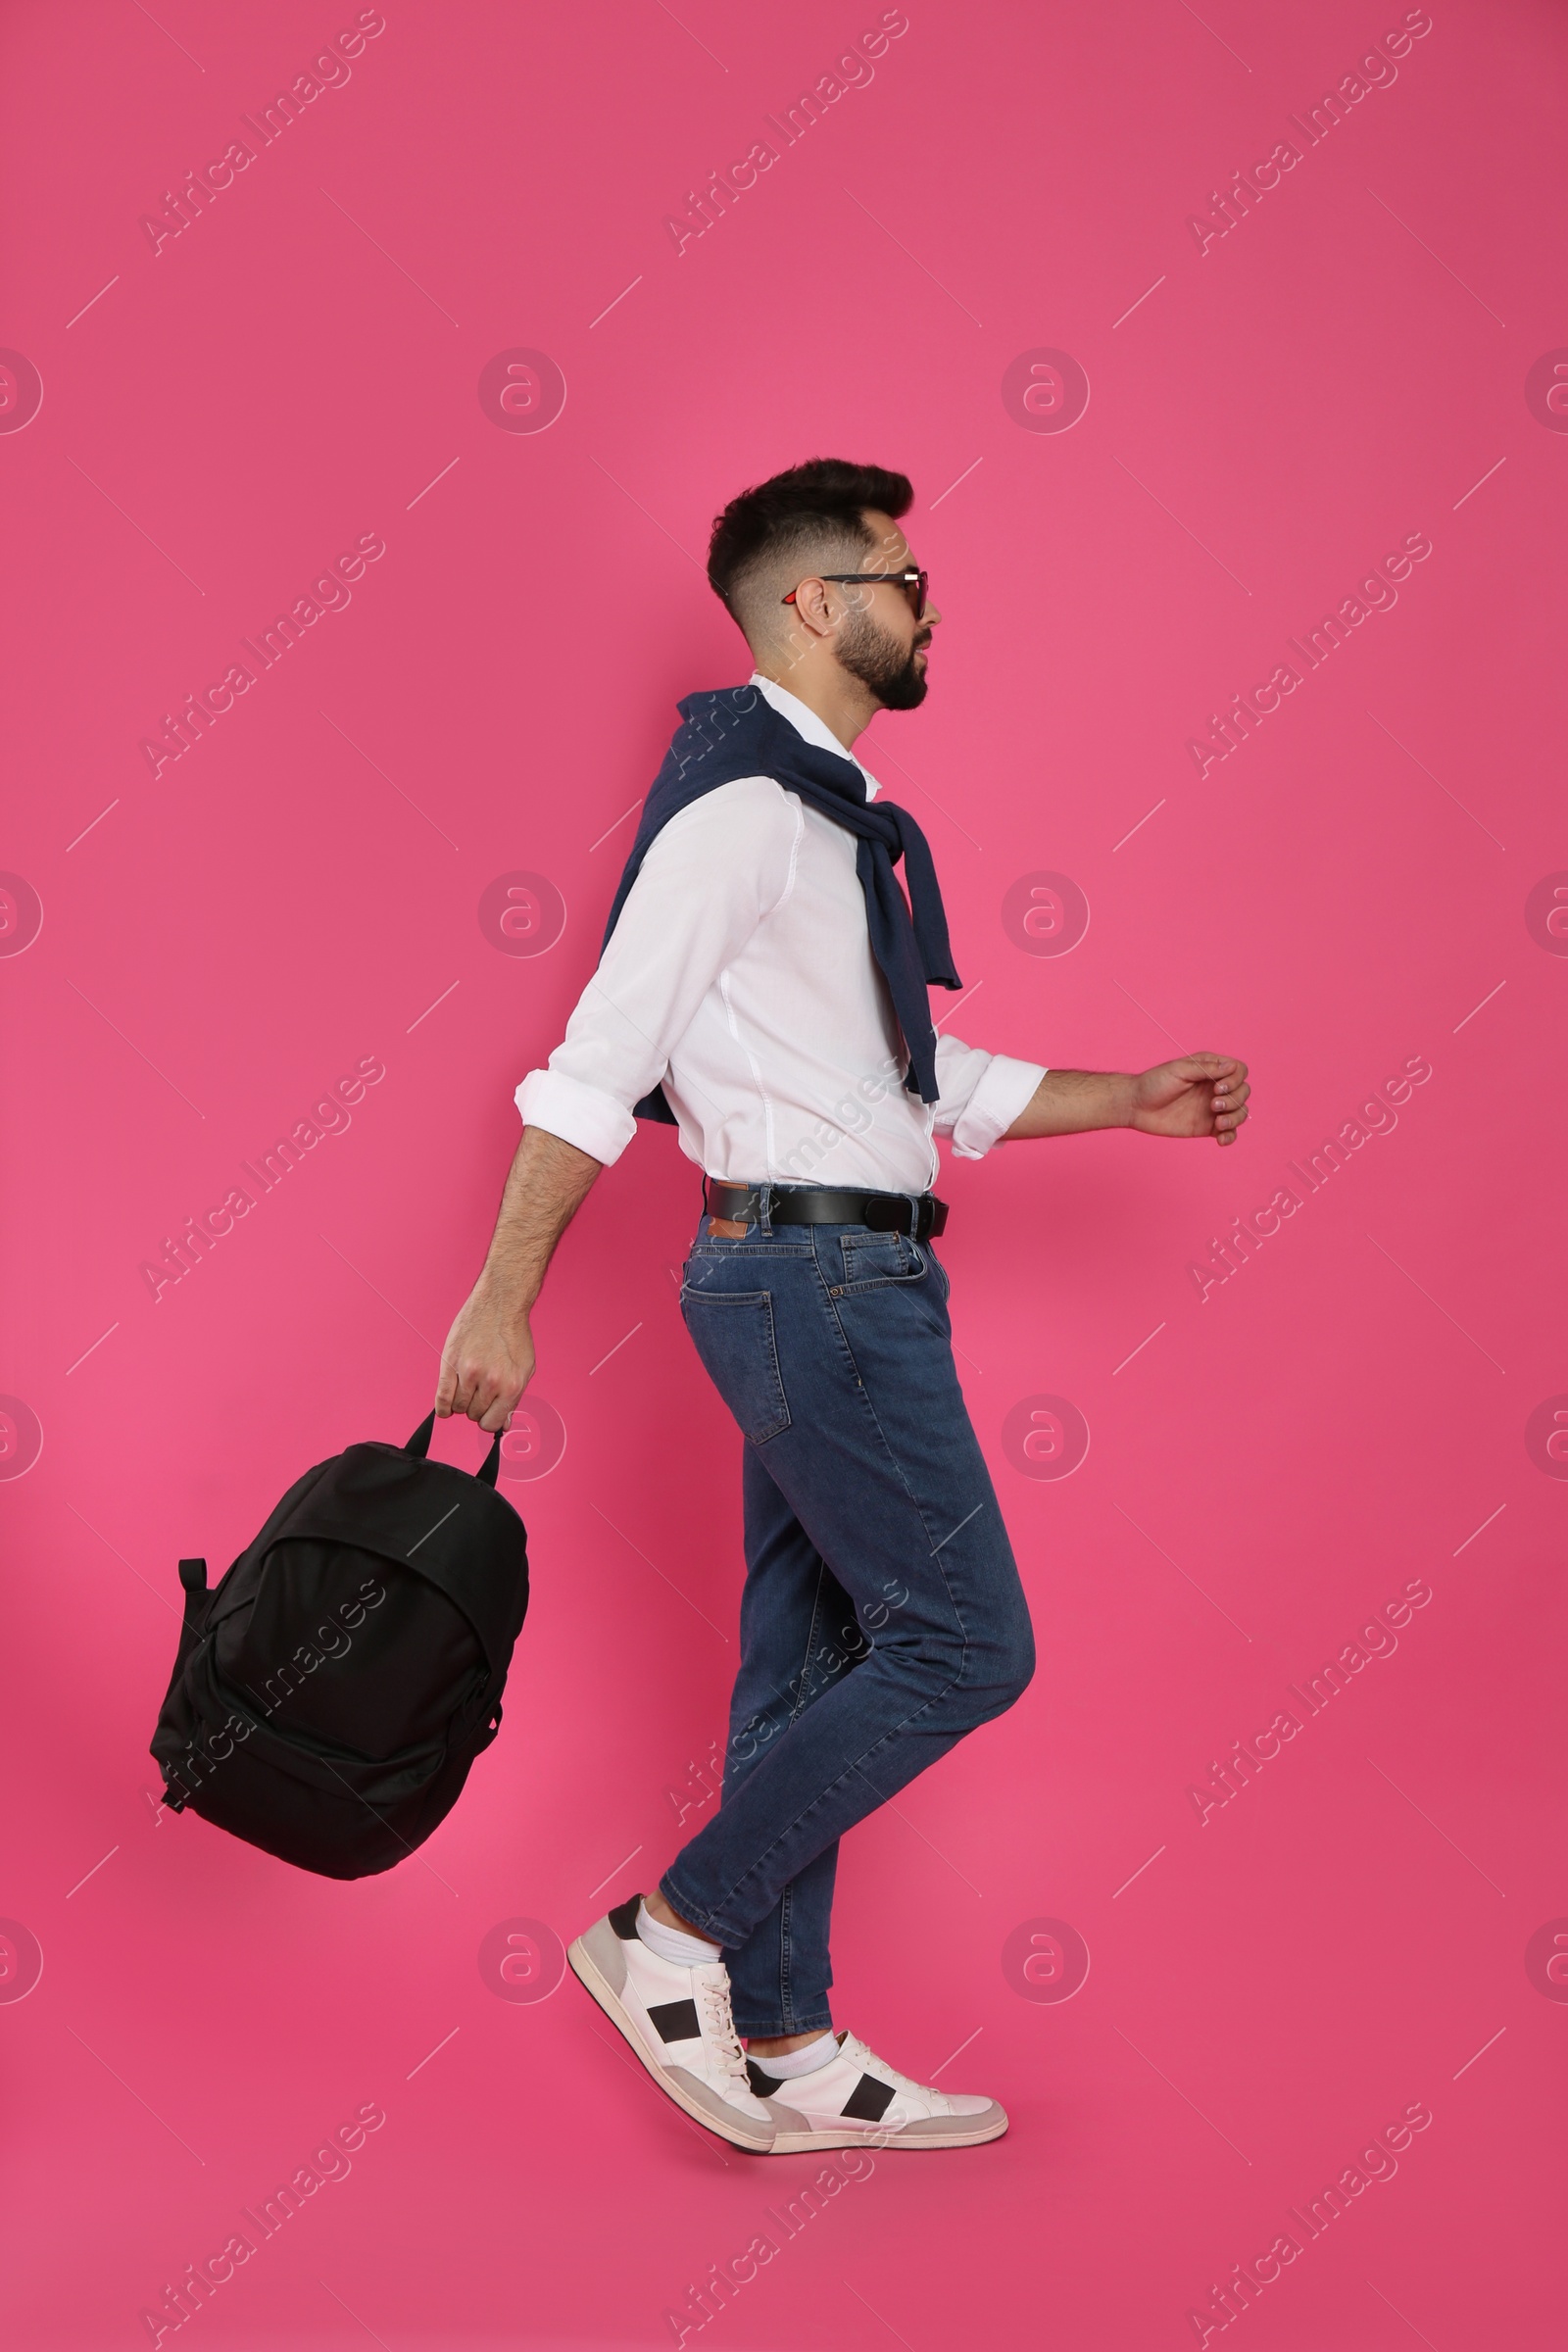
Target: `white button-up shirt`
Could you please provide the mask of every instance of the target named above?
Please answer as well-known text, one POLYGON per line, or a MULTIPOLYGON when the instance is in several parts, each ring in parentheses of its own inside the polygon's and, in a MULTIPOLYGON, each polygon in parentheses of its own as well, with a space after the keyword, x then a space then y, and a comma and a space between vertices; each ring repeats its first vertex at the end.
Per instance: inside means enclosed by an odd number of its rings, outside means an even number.
MULTIPOLYGON (((717 1181, 818 1184, 905 1194, 928 1191, 938 1172, 935 1135, 947 1135, 960 1156, 982 1157, 1021 1113, 1045 1070, 939 1035, 935 1059, 940 1101, 928 1106, 902 1085, 907 1056, 886 984, 872 955, 855 837, 773 779, 760 774, 719 785, 669 819, 651 844, 606 951, 546 1068, 529 1071, 514 1095, 523 1122, 558 1135, 605 1164, 616 1160, 637 1131, 631 1105, 662 1082, 687 1155, 717 1181)), ((808 743, 853 759, 821 719, 793 694, 755 673, 751 682, 808 743)), ((862 765, 869 797, 879 787, 862 765)))

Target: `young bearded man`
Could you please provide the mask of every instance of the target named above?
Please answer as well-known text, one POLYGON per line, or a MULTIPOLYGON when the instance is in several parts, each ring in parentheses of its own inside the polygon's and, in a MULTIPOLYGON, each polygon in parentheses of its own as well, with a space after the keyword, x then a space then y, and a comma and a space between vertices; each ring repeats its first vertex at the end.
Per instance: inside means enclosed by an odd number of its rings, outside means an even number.
POLYGON ((830 2021, 828 1935, 839 1837, 1024 1691, 1035 1663, 1029 1615, 1001 1512, 954 1368, 944 1272, 931 1246, 947 1215, 933 1196, 939 1134, 966 1158, 1005 1142, 1112 1127, 1232 1145, 1248 1112, 1245 1064, 1199 1053, 1134 1076, 1053 1070, 934 1035, 926 986, 957 987, 931 853, 909 814, 886 802, 851 748, 877 711, 919 706, 938 613, 899 523, 913 496, 901 473, 819 459, 744 492, 716 518, 708 575, 748 640, 756 666, 748 686, 693 696, 645 807, 601 956, 559 1048, 516 1091, 523 1131, 482 1274, 446 1341, 435 1408, 501 1430, 535 1370, 528 1316, 557 1242, 596 1177, 633 1139, 637 1114, 675 1121, 683 1150, 704 1171, 704 1210, 684 1271, 681 1307, 697 1350, 742 1432, 746 1577, 720 1809, 674 1857, 655 1891, 620 1903, 570 1945, 572 1968, 670 2098, 724 2138, 760 2153, 838 2147, 867 2136, 890 2148, 972 2145, 1007 2129, 1000 2104, 913 2083, 830 2021))

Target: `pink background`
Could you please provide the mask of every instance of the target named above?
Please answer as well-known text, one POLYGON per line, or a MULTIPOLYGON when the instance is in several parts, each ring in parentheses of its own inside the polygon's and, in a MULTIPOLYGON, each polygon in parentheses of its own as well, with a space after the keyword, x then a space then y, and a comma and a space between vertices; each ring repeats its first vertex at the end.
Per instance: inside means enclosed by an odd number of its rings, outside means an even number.
MULTIPOLYGON (((1190 2312, 1414 2101, 1434 2121, 1235 2325, 1255 2352, 1547 2345, 1568 2009, 1542 1956, 1568 1907, 1559 1838, 1562 1471, 1529 1417, 1562 1398, 1561 940, 1526 901, 1562 869, 1562 422, 1526 376, 1564 342, 1562 12, 1524 0, 1437 0, 1431 31, 1227 233, 1200 250, 1187 220, 1402 20, 1398 5, 922 6, 854 88, 679 255, 663 220, 881 18, 877 6, 517 8, 397 0, 351 71, 156 254, 140 220, 317 57, 354 7, 29 4, 6 12, 4 177, 14 264, 0 337, 42 376, 42 409, 1 443, 11 795, 1 864, 30 887, 0 904, 9 1136, 1 1442, 9 1831, 0 1910, 42 1947, 37 1986, 0 2008, 9 2344, 145 2344, 141 2314, 367 2101, 387 2122, 189 2325, 207 2346, 662 2345, 689 2287, 739 2253, 816 2168, 721 2150, 636 2080, 577 1986, 513 2001, 480 1945, 520 1917, 564 1937, 657 1872, 696 1820, 736 1651, 739 1443, 679 1328, 673 1279, 694 1215, 694 1175, 667 1132, 641 1136, 570 1232, 539 1315, 540 1389, 568 1439, 549 1476, 508 1486, 528 1523, 536 1585, 498 1744, 419 1861, 359 1886, 313 1881, 189 1818, 155 1824, 147 1741, 172 1658, 178 1554, 226 1565, 301 1468, 359 1438, 402 1439, 427 1408, 440 1341, 477 1267, 517 1126, 511 1097, 576 999, 676 697, 750 666, 700 570, 710 516, 743 483, 820 452, 903 467, 918 490, 908 528, 944 612, 924 710, 879 720, 861 748, 931 832, 968 985, 959 1035, 1048 1061, 1127 1068, 1200 1045, 1250 1059, 1257 1108, 1234 1152, 1105 1135, 947 1171, 959 1360, 1035 1608, 1042 1667, 1025 1700, 846 1840, 837 1916, 837 2016, 916 2075, 1004 2098, 1013 2131, 976 2154, 875 2159, 687 2344, 1181 2346, 1190 2312), (351 1119, 155 1303, 140 1266, 364 1056, 385 1064, 351 1119), (1200 778, 1186 742, 1414 532, 1434 551, 1242 747, 1200 778), (192 749, 154 777, 139 745, 365 533, 386 554, 192 749), (1433 1598, 1239 1795, 1200 1822, 1189 1789, 1414 1579, 1433 1598), (1200 1298, 1190 1266, 1412 1056, 1433 1074, 1231 1280, 1200 1298), (567 912, 547 954, 505 954, 477 917, 488 885, 519 869, 548 879, 567 912), (548 432, 500 430, 479 373, 518 347, 549 355, 568 393, 548 432), (1070 954, 1024 953, 1002 902, 1036 870, 1070 876, 1092 915, 1070 954), (1003 1425, 1037 1395, 1074 1404, 1092 1441, 1069 1478, 1022 1476, 1003 1425), (1042 347, 1072 355, 1092 394, 1071 431, 1030 430, 1003 376, 1042 347), (1093 1959, 1071 1999, 1003 1964, 1043 1918, 1067 1923, 1093 1959)), ((22 1987, 29 1945, 9 1935, 0 1993, 22 1987)))

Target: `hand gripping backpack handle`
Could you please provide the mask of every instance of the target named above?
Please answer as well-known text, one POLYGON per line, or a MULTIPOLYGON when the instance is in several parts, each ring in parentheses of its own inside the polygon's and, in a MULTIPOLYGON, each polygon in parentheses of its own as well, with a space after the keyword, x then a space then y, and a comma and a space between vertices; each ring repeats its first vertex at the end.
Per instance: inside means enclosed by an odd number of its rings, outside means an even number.
MULTIPOLYGON (((402 1449, 412 1456, 426 1457, 433 1433, 435 1415, 432 1409, 402 1449)), ((488 1456, 475 1475, 479 1480, 495 1489, 498 1478, 503 1432, 496 1432, 488 1456)))

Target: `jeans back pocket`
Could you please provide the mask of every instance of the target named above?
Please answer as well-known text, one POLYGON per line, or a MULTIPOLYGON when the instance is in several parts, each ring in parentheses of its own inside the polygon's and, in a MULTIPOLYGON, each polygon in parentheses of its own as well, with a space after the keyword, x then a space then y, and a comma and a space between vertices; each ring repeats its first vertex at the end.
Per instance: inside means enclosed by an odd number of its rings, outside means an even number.
POLYGON ((771 1297, 766 1291, 748 1294, 694 1290, 688 1285, 681 1293, 681 1312, 705 1367, 748 1441, 760 1446, 789 1427, 791 1418, 778 1363, 771 1297))

